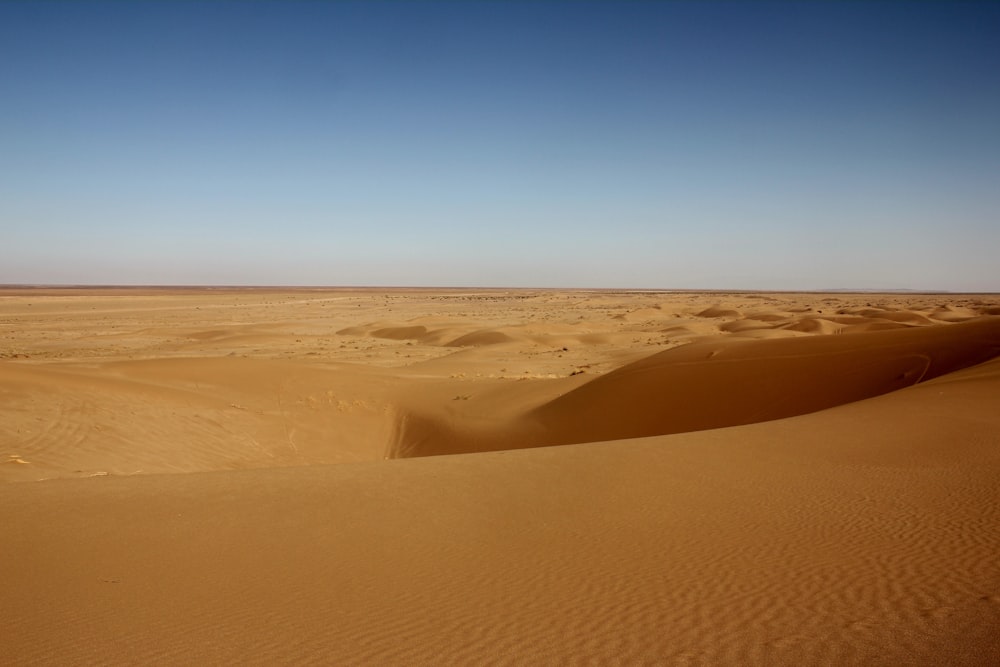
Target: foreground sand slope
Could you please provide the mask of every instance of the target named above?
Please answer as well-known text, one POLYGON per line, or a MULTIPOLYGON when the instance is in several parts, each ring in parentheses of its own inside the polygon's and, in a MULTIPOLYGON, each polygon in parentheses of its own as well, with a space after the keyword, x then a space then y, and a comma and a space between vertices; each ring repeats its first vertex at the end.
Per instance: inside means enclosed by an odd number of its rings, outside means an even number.
POLYGON ((17 664, 36 662, 321 662, 329 664, 995 664, 1000 658, 1000 486, 1000 362, 995 361, 874 399, 771 423, 629 441, 339 466, 63 481, 0 486, 5 518, 0 613, 5 620, 4 655, 17 664))

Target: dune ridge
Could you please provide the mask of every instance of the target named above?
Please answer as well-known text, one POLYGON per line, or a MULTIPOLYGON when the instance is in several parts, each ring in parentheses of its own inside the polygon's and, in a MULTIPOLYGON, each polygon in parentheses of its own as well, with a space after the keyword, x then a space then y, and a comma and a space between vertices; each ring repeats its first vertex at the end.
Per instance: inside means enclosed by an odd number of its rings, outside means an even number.
MULTIPOLYGON (((659 352, 600 376, 520 415, 507 415, 500 423, 474 428, 475 420, 417 410, 403 419, 392 448, 392 456, 408 457, 623 439, 726 427, 790 417, 884 394, 1000 356, 1000 319, 988 317, 946 327, 860 333, 848 337, 826 336, 804 338, 737 341, 709 340, 659 352)), ((502 405, 475 408, 477 413, 503 414, 502 405)))

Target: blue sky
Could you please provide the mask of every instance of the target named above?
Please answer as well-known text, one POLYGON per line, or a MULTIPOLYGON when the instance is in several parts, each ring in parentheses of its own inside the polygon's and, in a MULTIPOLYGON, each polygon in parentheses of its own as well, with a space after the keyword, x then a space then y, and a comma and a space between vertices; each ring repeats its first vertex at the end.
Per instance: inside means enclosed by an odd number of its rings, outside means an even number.
POLYGON ((891 288, 1000 291, 1000 10, 1000 3, 509 2, 83 3, 0 2, 0 283, 528 286, 756 289, 891 288))

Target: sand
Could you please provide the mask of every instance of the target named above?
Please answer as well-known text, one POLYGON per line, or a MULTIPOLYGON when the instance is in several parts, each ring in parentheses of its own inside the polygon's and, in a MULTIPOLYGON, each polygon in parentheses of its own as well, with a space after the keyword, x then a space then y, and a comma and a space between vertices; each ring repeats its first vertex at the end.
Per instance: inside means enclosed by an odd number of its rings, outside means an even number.
POLYGON ((3 510, 0 595, 4 664, 726 664, 998 664, 1000 660, 1000 303, 998 295, 632 292, 605 291, 372 289, 7 289, 0 290, 0 506, 3 510))

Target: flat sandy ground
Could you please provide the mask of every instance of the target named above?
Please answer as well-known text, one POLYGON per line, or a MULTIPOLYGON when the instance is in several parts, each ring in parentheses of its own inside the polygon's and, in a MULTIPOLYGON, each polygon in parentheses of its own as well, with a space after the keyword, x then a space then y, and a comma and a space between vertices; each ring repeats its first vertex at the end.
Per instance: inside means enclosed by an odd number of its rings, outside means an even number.
POLYGON ((708 293, 510 290, 5 290, 0 290, 0 661, 4 664, 335 664, 339 665, 1000 664, 1000 303, 998 295, 708 293))

